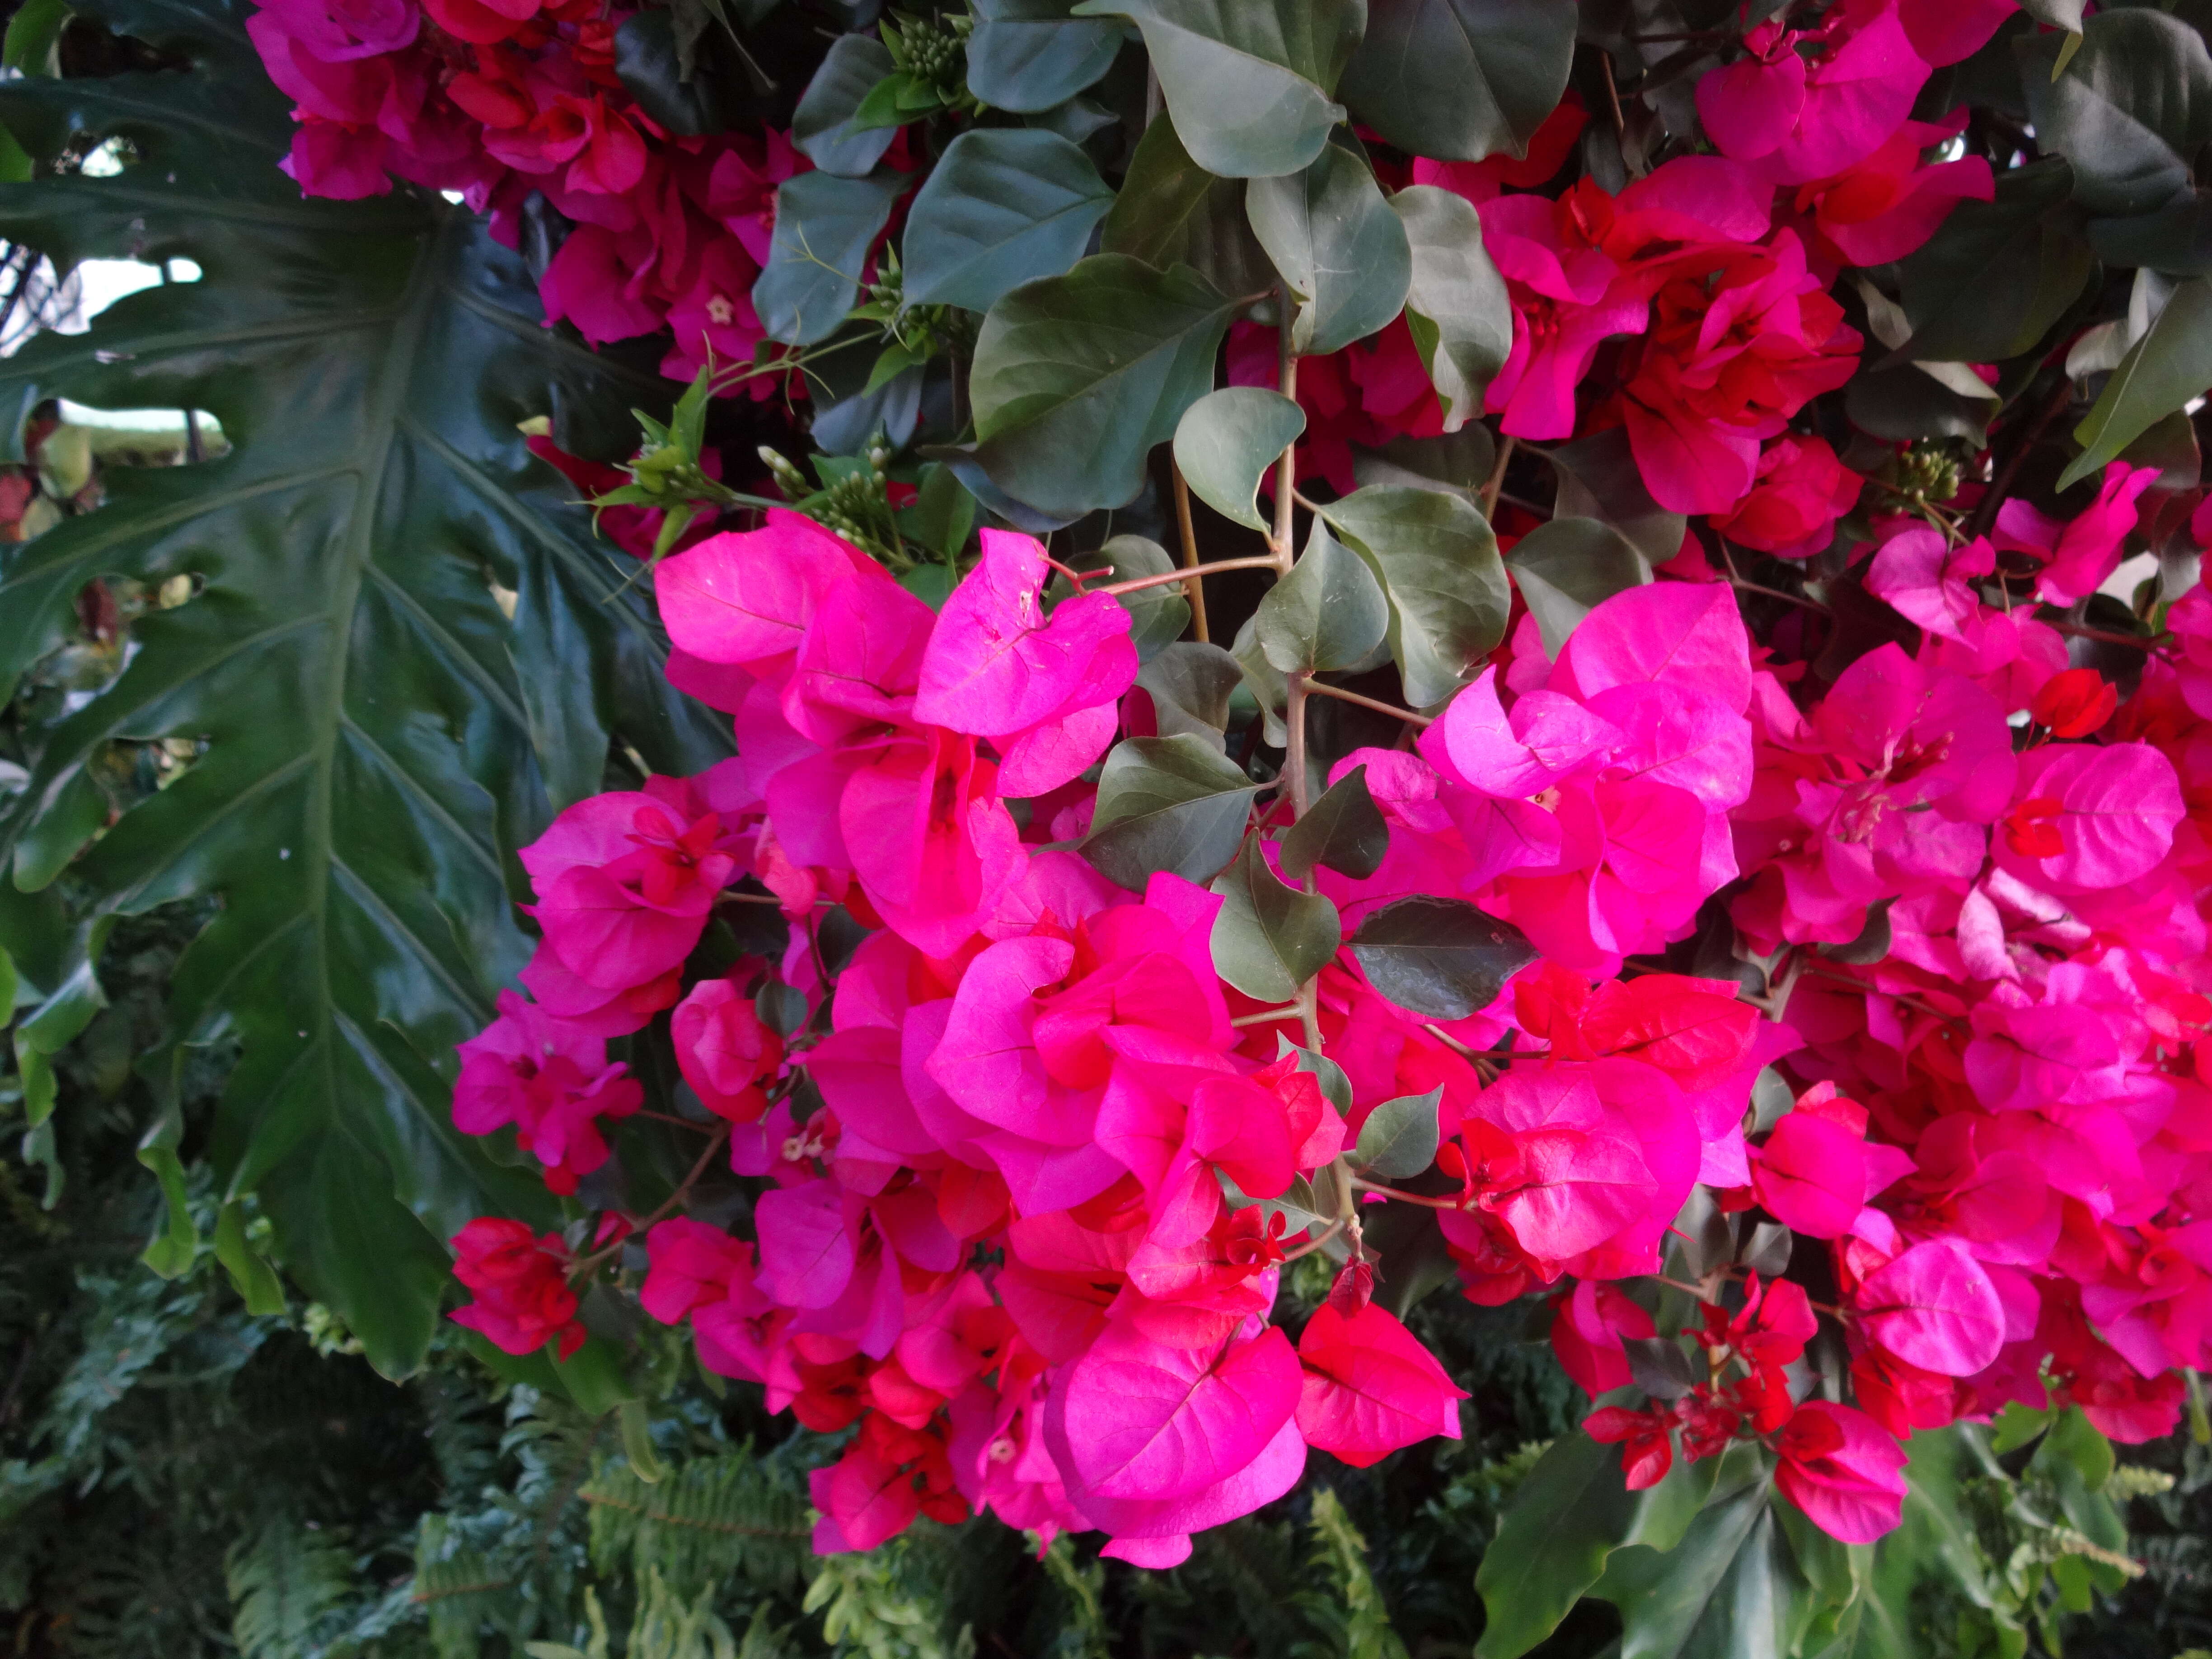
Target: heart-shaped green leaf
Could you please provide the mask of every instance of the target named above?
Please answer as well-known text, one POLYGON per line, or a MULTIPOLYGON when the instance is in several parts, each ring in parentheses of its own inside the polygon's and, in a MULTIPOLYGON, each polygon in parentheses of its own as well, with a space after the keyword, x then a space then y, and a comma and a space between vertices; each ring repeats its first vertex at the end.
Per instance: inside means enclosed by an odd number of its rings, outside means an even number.
POLYGON ((1439 1141, 1438 1109, 1443 1097, 1442 1085, 1423 1095, 1395 1097, 1377 1104, 1363 1123, 1351 1161, 1355 1170, 1388 1180, 1403 1180, 1419 1175, 1434 1163, 1439 1141))
POLYGON ((1340 145, 1328 144, 1303 171, 1277 178, 1255 178, 1247 187, 1247 210, 1255 235, 1281 276, 1301 301, 1292 326, 1291 348, 1301 355, 1328 355, 1383 328, 1403 310, 1412 275, 1412 258, 1406 226, 1385 199, 1365 161, 1340 145))
POLYGON ((1133 891, 1142 891, 1153 872, 1165 871, 1200 884, 1210 880, 1236 855, 1257 787, 1242 770, 1198 737, 1187 733, 1167 738, 1126 739, 1109 753, 1100 778, 1091 832, 1081 846, 1084 855, 1109 878, 1133 891))
POLYGON ((1306 415, 1295 400, 1261 387, 1232 386, 1211 392, 1191 405, 1177 425, 1174 439, 1176 460, 1190 490, 1223 515, 1259 531, 1269 528, 1256 507, 1256 491, 1267 471, 1306 428, 1306 415))
POLYGON ((808 84, 793 113, 791 130, 793 145, 822 171, 853 178, 863 178, 874 169, 897 136, 893 126, 861 127, 857 114, 870 94, 895 73, 896 66, 888 49, 872 34, 849 33, 838 37, 808 84))
POLYGON ((904 294, 911 301, 987 311, 1008 290, 1027 281, 1066 271, 1081 256, 1092 228, 1112 204, 1113 194, 1079 146, 1051 132, 1030 129, 1000 128, 969 131, 951 141, 911 205, 903 239, 904 294))
POLYGON ((1523 155, 1529 137, 1560 100, 1572 60, 1577 21, 1575 9, 1553 0, 1370 0, 1366 36, 1343 78, 1344 99, 1388 142, 1413 154, 1446 160, 1476 161, 1495 154, 1523 155))
POLYGON ((2085 447, 2059 477, 2060 489, 2098 472, 2151 426, 2212 387, 2212 279, 2196 277, 2179 283, 2146 334, 2124 356, 2074 435, 2085 447))
POLYGON ((1164 647, 1140 670, 1137 682, 1152 698, 1158 736, 1170 736, 1188 732, 1218 751, 1225 751, 1225 731, 1229 721, 1231 700, 1243 678, 1238 662, 1218 645, 1195 641, 1177 641, 1164 647))
POLYGON ((2150 7, 2124 7, 2101 12, 2082 24, 2078 45, 2062 72, 2053 75, 2069 36, 2032 33, 2014 42, 2038 146, 2073 163, 2075 199, 2094 212, 2127 215, 2160 209, 2189 189, 2197 155, 2212 138, 2212 53, 2193 25, 2150 7))
POLYGON ((1212 890, 1224 899, 1211 934, 1212 960, 1222 978, 1247 995, 1270 1004, 1291 1000, 1334 957, 1341 942, 1340 921, 1334 904, 1325 896, 1304 893, 1285 884, 1268 869, 1258 837, 1250 837, 1235 864, 1215 881, 1212 890))
POLYGON ((1538 954, 1519 930, 1460 899, 1417 895, 1371 911, 1360 923, 1352 942, 1355 956, 1372 987, 1389 1001, 1431 1019, 1458 1020, 1491 1005, 1510 976, 1538 954))
POLYGON ((1362 763, 1337 781, 1295 823, 1281 841, 1279 860, 1284 873, 1293 880, 1302 879, 1319 865, 1358 880, 1371 877, 1381 866, 1389 847, 1389 826, 1375 804, 1366 781, 1367 765, 1362 763))
POLYGON ((1164 112, 1147 126, 1132 157, 1116 198, 1101 228, 1103 252, 1131 255, 1164 270, 1181 263, 1198 270, 1225 295, 1251 295, 1273 288, 1277 276, 1250 228, 1244 205, 1245 184, 1210 173, 1193 161, 1180 141, 1171 115, 1164 112))
POLYGON ((1489 382, 1505 362, 1512 345, 1512 311, 1504 281, 1483 246, 1480 219, 1466 198, 1438 186, 1416 185, 1397 192, 1389 203, 1405 227, 1411 253, 1411 282, 1405 306, 1407 325, 1443 409, 1445 434, 1455 433, 1480 416, 1489 382))
POLYGON ((1324 520, 1317 516, 1312 522, 1307 545, 1290 572, 1267 592, 1255 613, 1257 639, 1270 664, 1280 672, 1340 671, 1364 661, 1384 639, 1389 625, 1390 606, 1369 563, 1331 536, 1324 520))
POLYGON ((1511 597, 1491 526, 1472 504, 1456 495, 1407 486, 1367 486, 1322 510, 1331 526, 1373 563, 1392 605, 1388 641, 1400 670, 1406 698, 1414 708, 1428 708, 1444 702, 1475 675, 1504 635, 1511 597))
POLYGON ((1540 526, 1516 544, 1506 561, 1516 585, 1539 626, 1547 653, 1555 657, 1582 620, 1607 598, 1654 580, 1651 568, 1640 552, 1620 531, 1593 518, 1559 518, 1540 526))
POLYGON ((835 333, 854 303, 869 248, 887 223, 892 206, 907 185, 905 174, 852 179, 820 169, 789 179, 777 188, 775 221, 769 262, 756 282, 751 297, 762 326, 770 338, 799 345, 813 344, 835 333))
POLYGON ((1052 110, 1096 82, 1111 65, 1122 41, 1122 27, 1112 20, 1075 19, 1070 15, 1073 0, 969 0, 976 23, 966 46, 967 86, 975 97, 994 108, 1031 114, 1052 110))

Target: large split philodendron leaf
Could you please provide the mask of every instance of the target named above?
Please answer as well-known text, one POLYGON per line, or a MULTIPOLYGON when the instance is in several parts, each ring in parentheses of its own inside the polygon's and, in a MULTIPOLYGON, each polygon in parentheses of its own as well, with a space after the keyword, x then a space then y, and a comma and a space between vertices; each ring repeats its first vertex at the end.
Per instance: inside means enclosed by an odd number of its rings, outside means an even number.
MULTIPOLYGON (((1488 1621, 1475 1650, 1478 1659, 1517 1659, 1550 1635, 1579 1598, 1601 1579, 1613 1553, 1633 1544, 1666 1552, 1680 1542, 1714 1488, 1718 1461, 1675 1464, 1658 1484, 1639 1493, 1626 1490, 1618 1447, 1597 1443, 1578 1429, 1557 1439, 1525 1476, 1501 1518, 1496 1538, 1484 1556, 1474 1583, 1485 1602, 1488 1621)), ((1606 1403, 1635 1399, 1625 1391, 1606 1403)))
POLYGON ((211 1152, 227 1192, 257 1191, 287 1267, 395 1374, 418 1363, 434 1329, 447 1265, 442 1241, 476 1213, 544 1214, 539 1183, 494 1164, 450 1123, 451 1056, 529 951, 509 903, 521 888, 511 853, 566 803, 598 788, 611 726, 662 770, 695 771, 726 752, 712 717, 667 688, 651 607, 556 476, 528 457, 517 422, 550 413, 569 444, 605 453, 638 404, 665 409, 674 389, 544 331, 526 270, 462 210, 402 195, 381 204, 307 202, 276 168, 291 124, 230 9, 214 0, 88 0, 77 10, 193 67, 94 81, 19 80, 0 87, 0 119, 43 154, 69 133, 128 132, 138 160, 115 177, 60 176, 0 189, 0 234, 70 259, 103 254, 191 258, 203 277, 126 297, 80 336, 41 336, 0 367, 11 442, 27 410, 53 395, 111 408, 200 408, 218 419, 232 448, 201 465, 106 473, 106 504, 14 548, 0 563, 0 679, 20 673, 68 635, 74 599, 91 579, 196 580, 198 597, 136 625, 136 653, 120 679, 54 730, 0 826, 0 851, 31 844, 110 739, 194 737, 207 750, 175 783, 129 812, 70 867, 101 911, 134 912, 193 895, 221 895, 222 908, 176 968, 170 1003, 182 1041, 234 1035, 242 1053, 218 1112, 211 1152), (613 417, 594 439, 571 416, 597 409, 613 417))

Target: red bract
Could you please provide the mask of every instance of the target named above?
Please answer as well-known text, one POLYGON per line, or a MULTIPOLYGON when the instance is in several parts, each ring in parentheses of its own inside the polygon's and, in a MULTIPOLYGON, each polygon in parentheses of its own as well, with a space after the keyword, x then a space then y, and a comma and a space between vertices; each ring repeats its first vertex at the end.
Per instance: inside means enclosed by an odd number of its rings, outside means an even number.
POLYGON ((454 1276, 476 1294, 476 1300, 450 1314, 454 1322, 474 1330, 508 1354, 530 1355, 554 1341, 560 1358, 567 1360, 585 1340, 586 1330, 575 1318, 579 1301, 566 1282, 570 1257, 556 1235, 535 1237, 525 1224, 495 1218, 480 1218, 467 1224, 451 1242, 455 1253, 454 1276))
POLYGON ((1863 1413, 1817 1399, 1801 1405, 1774 1441, 1780 1460, 1774 1479, 1779 1491, 1826 1532, 1847 1543, 1869 1543, 1898 1526, 1909 1486, 1902 1473, 1907 1456, 1901 1447, 1863 1413))

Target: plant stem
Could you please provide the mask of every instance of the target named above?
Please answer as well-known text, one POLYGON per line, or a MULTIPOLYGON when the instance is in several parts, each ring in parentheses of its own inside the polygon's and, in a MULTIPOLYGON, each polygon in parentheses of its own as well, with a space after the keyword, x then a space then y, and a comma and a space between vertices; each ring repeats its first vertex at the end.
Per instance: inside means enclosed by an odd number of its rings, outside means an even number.
POLYGON ((1233 1028, 1243 1028, 1254 1025, 1276 1023, 1299 1017, 1303 1012, 1303 1003, 1294 1002, 1257 1011, 1232 1018, 1230 1023, 1233 1028))
POLYGON ((1355 1191, 1377 1194, 1393 1201, 1402 1201, 1437 1210, 1461 1210, 1466 1207, 1466 1200, 1461 1197, 1441 1197, 1415 1194, 1369 1181, 1355 1175, 1349 1177, 1350 1187, 1355 1191))
MULTIPOLYGON (((1294 555, 1291 543, 1295 501, 1295 440, 1285 448, 1276 471, 1274 530, 1271 540, 1277 571, 1285 576, 1291 570, 1294 555)), ((1279 392, 1295 403, 1297 360, 1291 346, 1292 300, 1287 282, 1278 284, 1279 331, 1279 392)))
POLYGON ((1425 728, 1433 723, 1431 717, 1423 715, 1355 692, 1315 680, 1310 680, 1306 687, 1307 691, 1390 715, 1413 726, 1425 728))
POLYGON ((1293 820, 1304 815, 1310 804, 1305 739, 1305 708, 1310 677, 1301 669, 1286 677, 1288 693, 1285 714, 1286 747, 1285 774, 1293 808, 1293 820))
POLYGON ((1322 1249, 1329 1243, 1345 1231, 1348 1222, 1346 1218, 1340 1217, 1329 1224, 1322 1232, 1308 1242, 1285 1254, 1283 1262, 1286 1264, 1322 1249))
MULTIPOLYGON (((1195 571, 1202 566, 1198 551, 1188 487, 1178 465, 1170 460, 1176 513, 1182 547, 1183 568, 1195 571)), ((1185 592, 1191 611, 1195 640, 1200 643, 1210 642, 1202 576, 1191 575, 1185 584, 1185 592)))
POLYGON ((1517 439, 1510 434, 1504 434, 1498 447, 1492 471, 1479 492, 1480 504, 1486 520, 1493 516, 1498 495, 1502 489, 1508 465, 1517 445, 1517 439))
POLYGON ((1272 555, 1222 560, 1129 580, 1091 590, 1094 593, 1119 595, 1170 584, 1187 584, 1205 574, 1248 568, 1278 568, 1278 562, 1272 555))

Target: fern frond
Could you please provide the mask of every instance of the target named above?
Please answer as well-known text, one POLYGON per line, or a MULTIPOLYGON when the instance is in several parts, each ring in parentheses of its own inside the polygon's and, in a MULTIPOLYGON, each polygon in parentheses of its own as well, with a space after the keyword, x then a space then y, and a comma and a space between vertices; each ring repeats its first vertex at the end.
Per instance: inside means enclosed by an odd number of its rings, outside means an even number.
POLYGON ((1303 1590, 1297 1598, 1313 1621, 1328 1633, 1328 1641, 1318 1648, 1299 1644, 1334 1659, 1407 1659, 1407 1650, 1391 1625, 1389 1613, 1367 1565, 1368 1544, 1350 1520, 1334 1492, 1324 1487, 1316 1492, 1309 1524, 1315 1542, 1310 1561, 1325 1581, 1328 1591, 1303 1590))
POLYGON ((304 1659, 319 1649, 318 1632, 330 1613, 346 1601, 353 1590, 351 1564, 346 1551, 335 1540, 280 1515, 231 1547, 225 1561, 225 1578, 232 1606, 232 1632, 243 1659, 304 1659))
POLYGON ((642 1583, 649 1571, 657 1571, 678 1596, 695 1597, 740 1571, 760 1588, 796 1589, 811 1531, 805 1497, 747 1449, 725 1455, 691 1459, 648 1486, 622 1460, 609 1460, 578 1494, 589 1508, 592 1559, 602 1574, 628 1567, 642 1583))

